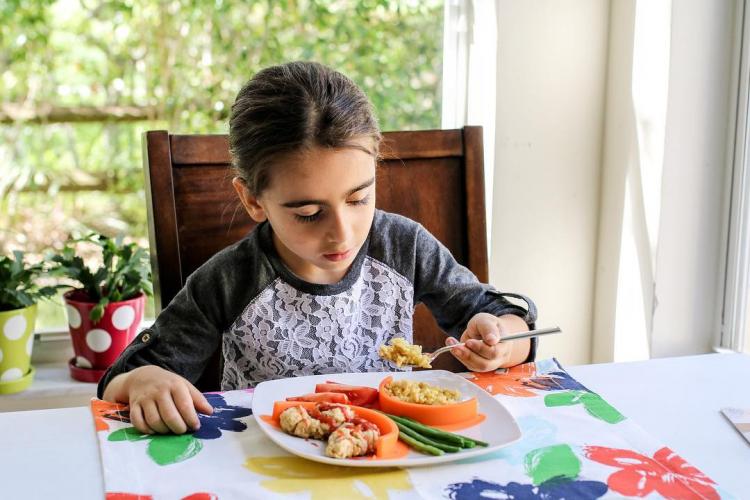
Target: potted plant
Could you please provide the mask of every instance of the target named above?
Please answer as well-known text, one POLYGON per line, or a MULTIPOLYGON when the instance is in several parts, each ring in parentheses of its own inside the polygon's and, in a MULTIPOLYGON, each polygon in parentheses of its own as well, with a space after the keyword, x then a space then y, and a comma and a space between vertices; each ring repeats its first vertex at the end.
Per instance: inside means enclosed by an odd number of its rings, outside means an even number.
POLYGON ((152 295, 152 286, 148 252, 134 243, 124 243, 122 237, 110 238, 100 234, 90 233, 84 237, 68 240, 61 253, 48 257, 53 264, 51 274, 68 278, 79 286, 65 293, 66 310, 75 356, 68 362, 71 374, 76 380, 96 382, 136 335, 143 315, 146 295, 152 295), (90 269, 85 263, 83 257, 75 251, 79 243, 89 243, 95 245, 101 256, 102 265, 96 269, 90 269))
POLYGON ((0 394, 19 392, 27 388, 33 380, 34 369, 30 362, 33 345, 35 323, 37 310, 36 305, 39 300, 49 298, 55 294, 57 286, 38 286, 37 279, 44 274, 43 263, 25 265, 23 252, 15 251, 12 258, 7 256, 0 256, 0 394))

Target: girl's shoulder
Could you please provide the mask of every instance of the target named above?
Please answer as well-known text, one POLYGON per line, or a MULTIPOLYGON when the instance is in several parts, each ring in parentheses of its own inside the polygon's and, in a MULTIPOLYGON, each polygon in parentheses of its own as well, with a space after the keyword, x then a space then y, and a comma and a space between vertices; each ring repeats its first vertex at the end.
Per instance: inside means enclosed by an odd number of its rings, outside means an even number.
POLYGON ((368 252, 370 257, 384 264, 404 276, 413 278, 415 270, 425 255, 432 255, 439 246, 436 239, 419 223, 407 217, 398 214, 377 210, 373 223, 368 252))
POLYGON ((256 226, 243 238, 219 251, 204 262, 193 274, 204 278, 224 280, 229 276, 258 276, 263 274, 264 269, 271 272, 267 257, 259 237, 261 226, 256 226))
POLYGON ((421 231, 425 230, 421 224, 412 219, 402 215, 381 210, 375 210, 375 216, 373 222, 373 235, 380 234, 391 236, 407 236, 412 235, 415 237, 421 231))

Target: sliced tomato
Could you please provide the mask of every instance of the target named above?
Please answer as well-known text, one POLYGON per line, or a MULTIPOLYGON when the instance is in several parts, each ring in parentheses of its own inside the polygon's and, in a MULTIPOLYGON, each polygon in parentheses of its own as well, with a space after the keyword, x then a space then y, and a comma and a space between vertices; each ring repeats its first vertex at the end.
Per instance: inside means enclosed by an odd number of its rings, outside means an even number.
POLYGON ((311 393, 296 397, 289 397, 285 399, 288 401, 324 402, 342 404, 351 404, 347 394, 339 392, 317 392, 315 393, 311 393))
POLYGON ((351 405, 367 407, 372 406, 378 402, 378 390, 374 388, 365 386, 355 386, 328 381, 325 383, 317 384, 315 389, 316 393, 342 393, 347 395, 351 405))

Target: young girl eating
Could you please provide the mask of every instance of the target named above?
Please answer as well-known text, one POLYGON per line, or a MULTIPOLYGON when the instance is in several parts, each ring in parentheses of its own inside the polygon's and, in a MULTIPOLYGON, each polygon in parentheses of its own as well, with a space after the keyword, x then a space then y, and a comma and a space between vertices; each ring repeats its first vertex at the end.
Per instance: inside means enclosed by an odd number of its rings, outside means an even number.
POLYGON ((451 351, 471 371, 488 371, 533 360, 536 340, 499 343, 500 336, 527 330, 537 317, 534 306, 527 298, 528 311, 512 303, 455 261, 450 252, 419 224, 407 218, 375 209, 375 181, 380 131, 368 98, 352 81, 340 73, 317 63, 295 62, 263 69, 241 89, 231 110, 229 140, 236 176, 232 182, 245 209, 258 224, 245 238, 215 255, 188 278, 184 287, 156 319, 155 325, 141 333, 100 380, 97 395, 106 400, 129 404, 132 424, 143 433, 181 433, 199 428, 198 412, 210 415, 212 407, 194 385, 214 352, 220 348, 223 360, 222 391, 251 387, 264 380, 330 373, 394 370, 392 366, 378 356, 378 347, 400 337, 412 343, 412 317, 415 305, 421 302, 428 307, 447 336, 446 345, 467 341, 451 351))

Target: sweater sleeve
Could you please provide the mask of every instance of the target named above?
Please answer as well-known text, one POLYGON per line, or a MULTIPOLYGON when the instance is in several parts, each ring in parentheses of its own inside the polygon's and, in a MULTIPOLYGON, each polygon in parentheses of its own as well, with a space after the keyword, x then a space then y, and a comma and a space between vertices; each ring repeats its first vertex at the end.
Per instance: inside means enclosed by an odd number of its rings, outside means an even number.
MULTIPOLYGON (((429 308, 440 327, 453 337, 459 338, 465 329, 468 322, 477 313, 484 312, 498 316, 513 314, 519 316, 526 322, 530 329, 534 327, 537 316, 536 306, 531 299, 521 294, 498 291, 489 285, 481 283, 471 271, 457 262, 449 250, 425 229, 420 226, 416 240, 415 259, 415 300, 423 303, 429 308), (512 302, 508 299, 519 299, 525 303, 525 307, 512 302)), ((525 362, 533 361, 536 355, 537 339, 532 337, 530 353, 525 362)))
POLYGON ((207 362, 220 345, 222 327, 225 322, 221 314, 221 308, 217 301, 222 294, 208 292, 216 289, 216 277, 210 272, 196 272, 189 277, 185 285, 169 304, 158 316, 154 324, 140 333, 122 353, 101 379, 98 386, 97 395, 101 398, 107 385, 115 376, 145 365, 155 365, 171 371, 184 377, 192 383, 196 382, 202 373, 207 362))
POLYGON ((255 235, 249 237, 216 254, 188 277, 184 286, 160 314, 152 326, 139 333, 103 376, 98 385, 97 394, 101 398, 107 385, 115 376, 145 365, 156 365, 184 377, 193 384, 197 382, 221 345, 223 334, 260 289, 273 279, 273 274, 257 246, 255 235))

